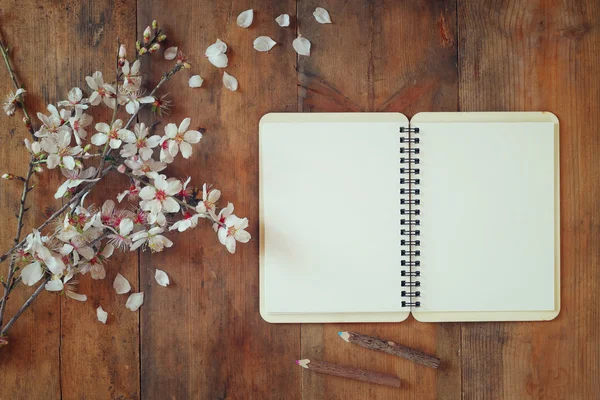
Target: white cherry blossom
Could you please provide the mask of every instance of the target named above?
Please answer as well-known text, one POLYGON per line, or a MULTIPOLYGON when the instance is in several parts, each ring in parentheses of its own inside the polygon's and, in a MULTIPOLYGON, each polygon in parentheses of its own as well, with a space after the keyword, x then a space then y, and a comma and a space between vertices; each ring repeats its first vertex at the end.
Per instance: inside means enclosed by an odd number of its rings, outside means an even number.
POLYGON ((188 130, 191 120, 190 118, 185 118, 178 127, 173 123, 169 123, 165 128, 165 136, 163 137, 163 141, 167 141, 169 154, 174 158, 180 150, 182 155, 186 159, 192 155, 192 148, 191 144, 195 144, 199 142, 203 135, 198 131, 194 130, 188 130))
POLYGON ((148 160, 152 156, 154 148, 158 146, 161 140, 161 136, 155 135, 148 138, 149 130, 144 123, 140 123, 134 125, 134 136, 128 135, 122 140, 127 143, 122 148, 120 152, 121 156, 126 158, 131 157, 139 153, 140 158, 143 160, 148 160))
POLYGON ((88 85, 93 91, 89 98, 89 105, 96 106, 102 101, 110 108, 114 109, 116 105, 116 94, 115 89, 112 85, 105 83, 103 77, 102 72, 96 71, 92 76, 88 76, 85 78, 88 85))
POLYGON ((123 124, 121 120, 117 119, 111 126, 105 123, 97 123, 94 128, 99 132, 92 136, 91 141, 94 145, 100 146, 109 142, 110 148, 115 149, 119 148, 121 145, 123 140, 127 140, 129 141, 134 140, 135 136, 132 132, 127 129, 122 129, 123 124))
POLYGON ((159 175, 154 180, 154 186, 146 186, 140 191, 139 196, 142 200, 140 203, 140 207, 144 210, 148 211, 153 214, 159 213, 163 210, 170 213, 176 212, 180 210, 180 206, 172 196, 177 194, 181 190, 182 186, 181 181, 177 180, 169 182, 165 179, 164 175, 159 175))
POLYGON ((225 245, 228 251, 233 254, 236 248, 236 241, 243 243, 247 243, 251 237, 249 233, 244 229, 249 226, 247 218, 240 218, 234 215, 226 216, 224 223, 225 226, 218 229, 218 237, 221 244, 225 245))

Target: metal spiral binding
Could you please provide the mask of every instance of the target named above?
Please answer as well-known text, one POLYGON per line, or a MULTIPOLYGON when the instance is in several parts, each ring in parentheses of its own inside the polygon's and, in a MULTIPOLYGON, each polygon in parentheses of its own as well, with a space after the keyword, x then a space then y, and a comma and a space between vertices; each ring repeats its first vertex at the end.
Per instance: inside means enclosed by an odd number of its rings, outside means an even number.
POLYGON ((420 230, 416 227, 420 226, 419 216, 421 212, 419 208, 420 201, 417 197, 420 193, 420 189, 415 187, 422 182, 415 176, 420 174, 420 169, 416 167, 420 162, 419 158, 414 156, 420 154, 419 144, 421 139, 412 135, 419 133, 419 128, 407 128, 401 127, 399 132, 408 134, 400 138, 401 167, 400 172, 404 177, 400 178, 400 184, 405 186, 400 189, 400 194, 407 197, 400 199, 401 209, 399 213, 403 216, 400 221, 402 227, 400 233, 405 239, 401 240, 401 255, 406 258, 401 260, 401 266, 409 268, 401 271, 401 277, 408 277, 408 280, 401 280, 401 286, 408 289, 401 292, 401 296, 408 299, 401 303, 402 307, 421 307, 421 302, 415 299, 421 296, 420 288, 422 283, 418 279, 421 275, 421 271, 415 269, 420 266, 420 261, 416 259, 422 254, 417 248, 422 243, 414 237, 420 236, 420 230))

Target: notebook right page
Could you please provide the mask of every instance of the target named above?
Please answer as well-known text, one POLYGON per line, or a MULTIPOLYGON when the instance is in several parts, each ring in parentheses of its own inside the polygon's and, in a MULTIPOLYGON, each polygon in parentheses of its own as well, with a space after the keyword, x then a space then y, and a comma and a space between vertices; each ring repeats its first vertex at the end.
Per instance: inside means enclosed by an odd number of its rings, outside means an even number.
POLYGON ((419 128, 419 168, 420 230, 420 306, 412 311, 419 320, 519 320, 550 319, 558 313, 559 303, 558 141, 558 123, 552 114, 530 113, 422 113, 414 117, 410 126, 419 128), (447 114, 448 119, 436 114, 447 114))

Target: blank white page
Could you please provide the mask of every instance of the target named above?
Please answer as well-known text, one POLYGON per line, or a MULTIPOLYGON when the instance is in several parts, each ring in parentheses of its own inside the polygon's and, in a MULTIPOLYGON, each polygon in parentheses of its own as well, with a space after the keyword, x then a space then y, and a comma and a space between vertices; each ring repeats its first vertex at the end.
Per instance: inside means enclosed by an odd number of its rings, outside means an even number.
POLYGON ((260 140, 261 212, 264 279, 263 286, 266 311, 270 313, 362 313, 407 311, 401 307, 400 203, 399 127, 408 123, 402 114, 393 115, 394 121, 377 122, 377 114, 371 114, 372 122, 342 122, 348 119, 340 116, 330 122, 275 122, 261 123, 260 140))
POLYGON ((498 123, 468 122, 464 123, 419 122, 420 152, 421 246, 421 306, 418 311, 530 311, 555 310, 555 248, 555 147, 554 124, 550 122, 498 123))

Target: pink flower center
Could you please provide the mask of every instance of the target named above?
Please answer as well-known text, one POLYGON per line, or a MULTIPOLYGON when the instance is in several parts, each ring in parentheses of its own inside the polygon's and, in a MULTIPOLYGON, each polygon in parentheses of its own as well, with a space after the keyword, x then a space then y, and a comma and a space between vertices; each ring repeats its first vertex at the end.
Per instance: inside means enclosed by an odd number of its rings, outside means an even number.
POLYGON ((161 148, 165 150, 169 149, 168 148, 168 141, 165 140, 161 145, 161 148))
POLYGON ((163 201, 166 199, 167 195, 164 190, 160 190, 156 191, 156 196, 155 194, 156 199, 162 202, 163 201))
POLYGON ((184 219, 188 219, 192 217, 192 214, 188 211, 189 212, 185 212, 184 215, 184 219))
POLYGON ((146 147, 146 139, 144 138, 142 138, 137 140, 137 147, 138 149, 146 147))
POLYGON ((110 139, 118 139, 118 132, 115 130, 111 130, 108 135, 110 139))

